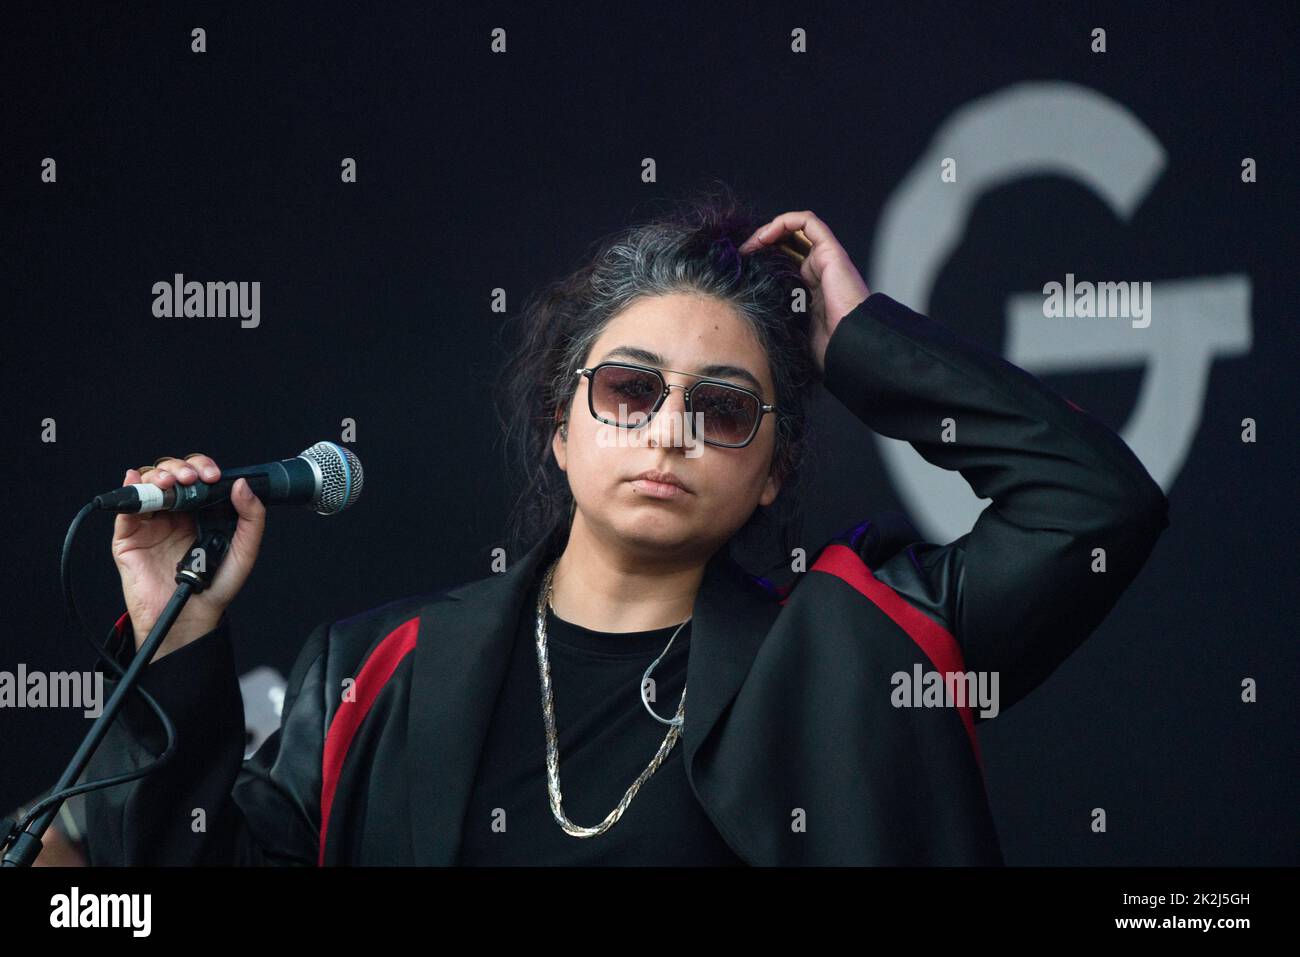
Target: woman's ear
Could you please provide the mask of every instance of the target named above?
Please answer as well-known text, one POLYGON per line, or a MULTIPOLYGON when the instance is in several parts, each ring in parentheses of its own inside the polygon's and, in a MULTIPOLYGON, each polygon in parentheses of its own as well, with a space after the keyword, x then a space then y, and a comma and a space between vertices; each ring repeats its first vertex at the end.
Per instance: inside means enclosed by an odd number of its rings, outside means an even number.
POLYGON ((552 441, 552 449, 559 467, 563 471, 567 471, 567 422, 562 414, 557 415, 558 428, 553 432, 552 441))
POLYGON ((772 464, 759 499, 759 504, 763 506, 769 506, 775 501, 782 485, 784 476, 776 456, 774 455, 772 464))

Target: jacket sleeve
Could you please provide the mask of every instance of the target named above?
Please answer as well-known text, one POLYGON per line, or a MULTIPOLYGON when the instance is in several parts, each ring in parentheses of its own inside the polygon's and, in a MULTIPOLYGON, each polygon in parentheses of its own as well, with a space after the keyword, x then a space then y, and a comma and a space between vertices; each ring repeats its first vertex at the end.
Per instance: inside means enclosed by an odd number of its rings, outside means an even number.
POLYGON ((908 441, 927 462, 960 473, 979 497, 991 499, 969 532, 946 544, 915 543, 890 558, 874 573, 939 620, 958 641, 967 670, 998 672, 1000 708, 1009 707, 1038 685, 1098 626, 1140 570, 1168 522, 1166 496, 1121 438, 1098 420, 1052 391, 1032 374, 877 291, 840 321, 826 349, 824 386, 868 426, 882 435, 908 441), (955 422, 955 441, 942 440, 945 419, 955 422), (1100 569, 1094 549, 1104 549, 1104 571, 1100 569))
MULTIPOLYGON (((321 623, 310 634, 288 680, 279 729, 245 762, 245 724, 228 619, 224 615, 214 631, 148 665, 140 683, 169 715, 176 728, 176 750, 169 763, 139 779, 86 793, 86 840, 90 865, 314 865, 317 859, 326 658, 330 625, 321 623)), ((147 765, 166 748, 166 737, 157 717, 139 695, 129 695, 84 775, 87 781, 113 776, 147 765)), ((109 650, 125 668, 135 653, 130 621, 125 615, 112 634, 109 650)), ((105 675, 105 685, 116 687, 115 676, 105 675)))

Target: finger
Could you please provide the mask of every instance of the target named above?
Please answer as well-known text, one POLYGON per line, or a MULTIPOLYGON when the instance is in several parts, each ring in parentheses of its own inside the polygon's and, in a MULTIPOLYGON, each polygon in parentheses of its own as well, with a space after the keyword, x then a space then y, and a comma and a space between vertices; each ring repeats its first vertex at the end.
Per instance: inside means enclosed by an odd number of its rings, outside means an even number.
POLYGON ((809 258, 802 261, 800 272, 801 277, 810 288, 815 290, 820 289, 821 279, 818 269, 814 267, 813 261, 809 258))
POLYGON ((838 245, 838 242, 828 226, 810 210, 784 212, 758 230, 744 245, 755 249, 778 242, 789 234, 803 234, 799 239, 799 249, 806 242, 809 250, 822 243, 838 245))
POLYGON ((773 247, 785 254, 797 264, 801 265, 807 260, 807 251, 798 249, 787 241, 783 241, 777 244, 773 247))
POLYGON ((167 458, 160 461, 158 465, 160 472, 166 472, 170 474, 179 482, 186 485, 191 484, 199 478, 197 470, 184 459, 176 458, 167 458))
POLYGON ((743 255, 753 251, 763 245, 763 241, 768 231, 772 226, 774 222, 771 221, 757 228, 754 233, 744 241, 738 249, 738 252, 743 255))
POLYGON ((784 242, 796 251, 806 256, 811 251, 813 244, 802 229, 796 229, 785 238, 784 242))
MULTIPOLYGON (((743 255, 765 245, 774 244, 773 247, 788 256, 797 265, 803 267, 812 249, 812 243, 801 229, 786 234, 780 241, 774 241, 768 234, 768 230, 774 224, 770 223, 759 229, 738 250, 743 255)), ((807 269, 801 269, 801 273, 808 282, 807 269)), ((778 235, 773 231, 772 236, 778 235)))
POLYGON ((220 469, 211 457, 201 453, 196 453, 186 456, 185 461, 197 471, 202 481, 210 484, 220 479, 220 469))
POLYGON ((239 564, 247 570, 251 570, 265 528, 266 512, 265 506, 252 491, 246 479, 241 477, 233 484, 231 492, 231 501, 239 515, 239 519, 231 544, 232 553, 239 559, 239 564))
POLYGON ((773 236, 766 237, 768 242, 773 242, 778 231, 782 237, 788 234, 797 240, 801 246, 806 245, 809 250, 824 243, 838 246, 838 241, 827 224, 809 210, 785 213, 776 218, 777 229, 773 231, 773 236))

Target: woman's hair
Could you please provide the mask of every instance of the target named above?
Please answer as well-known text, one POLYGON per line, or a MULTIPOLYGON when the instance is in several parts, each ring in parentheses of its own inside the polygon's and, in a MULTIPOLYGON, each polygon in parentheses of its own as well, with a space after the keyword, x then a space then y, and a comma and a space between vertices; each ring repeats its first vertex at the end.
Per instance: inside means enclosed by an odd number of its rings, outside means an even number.
POLYGON ((520 327, 498 385, 498 416, 502 423, 510 472, 523 485, 509 518, 510 554, 518 557, 545 536, 567 534, 574 504, 566 475, 556 464, 551 445, 559 413, 567 422, 581 368, 591 348, 611 319, 639 299, 683 292, 708 295, 731 305, 754 331, 767 356, 775 388, 776 430, 773 471, 782 483, 773 506, 759 506, 740 531, 752 535, 765 528, 775 533, 780 556, 769 568, 786 565, 802 530, 801 492, 806 485, 810 445, 807 400, 819 377, 809 345, 810 293, 793 258, 768 246, 742 257, 736 248, 768 219, 757 216, 724 185, 673 203, 667 212, 594 242, 585 265, 534 293, 511 324, 520 327), (805 308, 796 312, 792 307, 795 289, 803 289, 805 308))

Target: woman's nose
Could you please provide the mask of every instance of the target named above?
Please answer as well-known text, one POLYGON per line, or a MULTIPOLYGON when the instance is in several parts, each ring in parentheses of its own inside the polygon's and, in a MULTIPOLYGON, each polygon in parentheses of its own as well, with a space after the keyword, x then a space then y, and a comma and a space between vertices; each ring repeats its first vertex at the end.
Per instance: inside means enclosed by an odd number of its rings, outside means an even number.
POLYGON ((646 427, 650 432, 648 437, 654 445, 674 447, 686 444, 690 437, 686 415, 684 394, 686 388, 670 383, 668 395, 659 409, 646 427))

